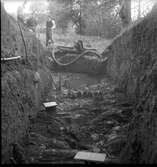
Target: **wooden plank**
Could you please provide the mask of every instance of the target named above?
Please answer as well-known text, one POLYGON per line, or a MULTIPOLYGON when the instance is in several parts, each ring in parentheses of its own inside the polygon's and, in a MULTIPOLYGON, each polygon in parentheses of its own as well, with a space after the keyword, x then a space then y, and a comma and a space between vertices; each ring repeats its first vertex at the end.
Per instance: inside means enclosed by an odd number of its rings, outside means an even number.
POLYGON ((2 58, 1 57, 1 61, 5 61, 16 60, 21 59, 21 56, 15 56, 17 57, 12 57, 4 58, 6 57, 2 58))
POLYGON ((56 107, 57 105, 57 103, 55 102, 47 102, 43 103, 44 107, 47 108, 56 107))
POLYGON ((75 49, 73 47, 63 46, 57 46, 57 49, 75 49))
POLYGON ((78 160, 91 161, 100 162, 104 162, 106 158, 106 154, 102 153, 96 153, 90 152, 81 151, 77 152, 77 153, 74 158, 74 159, 78 160))
POLYGON ((70 53, 74 53, 79 54, 79 53, 87 50, 92 51, 98 51, 96 49, 90 48, 83 48, 83 50, 81 51, 76 50, 76 48, 72 47, 58 46, 57 47, 58 50, 56 51, 60 51, 70 53))

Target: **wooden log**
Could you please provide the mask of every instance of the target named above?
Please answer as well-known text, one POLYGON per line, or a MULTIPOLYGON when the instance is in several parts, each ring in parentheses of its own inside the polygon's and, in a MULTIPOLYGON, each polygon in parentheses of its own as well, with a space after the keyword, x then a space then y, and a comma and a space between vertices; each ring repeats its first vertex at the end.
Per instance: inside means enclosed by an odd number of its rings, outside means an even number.
POLYGON ((76 48, 72 47, 58 46, 57 49, 56 53, 59 52, 69 53, 73 54, 71 53, 76 54, 82 53, 82 52, 87 50, 92 51, 98 51, 95 49, 91 49, 83 48, 83 50, 79 51, 80 50, 76 50, 76 48))
POLYGON ((73 47, 61 46, 57 46, 57 49, 75 49, 73 47))

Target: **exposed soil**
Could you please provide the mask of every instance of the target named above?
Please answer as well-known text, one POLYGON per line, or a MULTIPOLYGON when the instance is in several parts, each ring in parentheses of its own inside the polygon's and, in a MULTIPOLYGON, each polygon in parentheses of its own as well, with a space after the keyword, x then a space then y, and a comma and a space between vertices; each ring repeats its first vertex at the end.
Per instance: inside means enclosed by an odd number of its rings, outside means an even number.
POLYGON ((85 163, 83 162, 79 162, 73 159, 75 154, 79 150, 87 150, 92 152, 96 152, 107 153, 108 159, 118 157, 120 153, 122 148, 125 144, 125 133, 129 119, 128 112, 131 108, 130 104, 126 102, 121 103, 116 97, 114 91, 114 85, 110 83, 107 79, 98 78, 98 79, 90 77, 84 74, 61 73, 56 75, 55 82, 59 83, 56 76, 61 75, 62 77, 61 91, 53 89, 45 101, 56 101, 58 104, 56 111, 45 111, 44 109, 39 112, 35 118, 31 118, 31 125, 26 144, 26 156, 29 163, 85 163), (64 83, 66 77, 66 83, 70 82, 70 86, 71 87, 67 88, 67 84, 64 83))
MULTIPOLYGON (((23 141, 22 145, 24 149, 22 154, 28 163, 47 163, 51 164, 60 163, 85 163, 73 159, 78 150, 84 150, 94 152, 107 153, 107 158, 106 163, 120 162, 120 157, 124 162, 137 163, 149 163, 156 162, 156 109, 156 66, 156 39, 154 34, 156 34, 156 14, 152 12, 152 17, 148 17, 124 33, 119 35, 112 43, 113 48, 110 47, 110 52, 113 57, 108 65, 108 71, 113 78, 122 79, 118 83, 122 88, 118 88, 105 77, 94 77, 83 74, 59 73, 51 73, 49 69, 50 61, 41 54, 39 58, 40 65, 37 65, 38 48, 36 38, 29 34, 27 34, 35 40, 28 39, 30 46, 30 52, 32 51, 27 69, 23 66, 3 66, 2 71, 3 76, 2 83, 2 123, 2 128, 3 154, 7 153, 7 158, 13 156, 8 153, 9 147, 11 143, 18 142, 21 136, 25 136, 25 132, 30 124, 27 134, 23 141), (37 113, 32 106, 37 101, 56 101, 58 105, 56 109, 47 111, 42 107, 37 113), (128 93, 128 95, 134 95, 135 104, 133 105, 125 99, 123 93, 128 93), (135 56, 132 70, 124 75, 127 70, 132 64, 130 50, 133 50, 135 56), (42 79, 40 82, 33 78, 39 73, 42 79), (41 99, 35 99, 35 96, 40 94, 41 99), (41 87, 36 87, 38 81, 41 87), (128 36, 133 32, 129 41, 128 36), (36 59, 32 62, 33 54, 36 59), (54 81, 49 80, 53 77, 54 81), (147 23, 151 20, 151 24, 147 23), (52 89, 49 88, 53 85, 52 89), (122 61, 123 57, 125 61, 122 61), (36 63, 37 69, 35 68, 36 63)), ((10 45, 16 43, 24 56, 24 50, 21 44, 16 42, 18 38, 14 40, 14 36, 19 37, 18 33, 13 35, 7 33, 14 30, 12 26, 8 25, 7 18, 4 18, 3 31, 5 30, 2 47, 3 47, 2 57, 15 55, 14 50, 17 46, 10 45), (12 37, 7 39, 7 35, 12 37), (9 49, 5 46, 9 44, 9 49)), ((86 44, 89 48, 92 46, 87 39, 86 44)), ((105 40, 101 49, 108 43, 105 40)), ((66 46, 71 44, 70 40, 66 46)))

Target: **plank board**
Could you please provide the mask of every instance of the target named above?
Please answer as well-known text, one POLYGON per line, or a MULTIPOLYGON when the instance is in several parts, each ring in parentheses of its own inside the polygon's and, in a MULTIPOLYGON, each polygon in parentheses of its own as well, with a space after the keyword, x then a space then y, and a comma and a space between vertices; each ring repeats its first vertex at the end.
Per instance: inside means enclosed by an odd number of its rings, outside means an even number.
POLYGON ((43 104, 45 108, 56 107, 57 105, 57 103, 55 102, 45 102, 47 103, 43 103, 43 104))
POLYGON ((15 56, 17 57, 12 57, 4 58, 6 57, 2 58, 1 57, 1 61, 5 61, 16 60, 21 59, 21 56, 15 56))
POLYGON ((77 153, 74 158, 74 159, 78 160, 93 161, 100 162, 104 162, 106 158, 106 154, 100 153, 87 152, 83 151, 81 151, 77 152, 77 153))

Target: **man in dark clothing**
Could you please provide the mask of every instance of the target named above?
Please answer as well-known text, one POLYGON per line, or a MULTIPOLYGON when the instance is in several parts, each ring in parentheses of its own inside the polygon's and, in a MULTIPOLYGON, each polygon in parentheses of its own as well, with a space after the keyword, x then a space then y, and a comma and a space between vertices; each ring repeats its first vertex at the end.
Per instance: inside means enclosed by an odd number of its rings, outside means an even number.
POLYGON ((48 19, 46 23, 46 46, 48 46, 48 41, 53 41, 52 38, 52 29, 56 28, 55 27, 55 23, 54 20, 51 19, 51 17, 48 17, 48 19))

